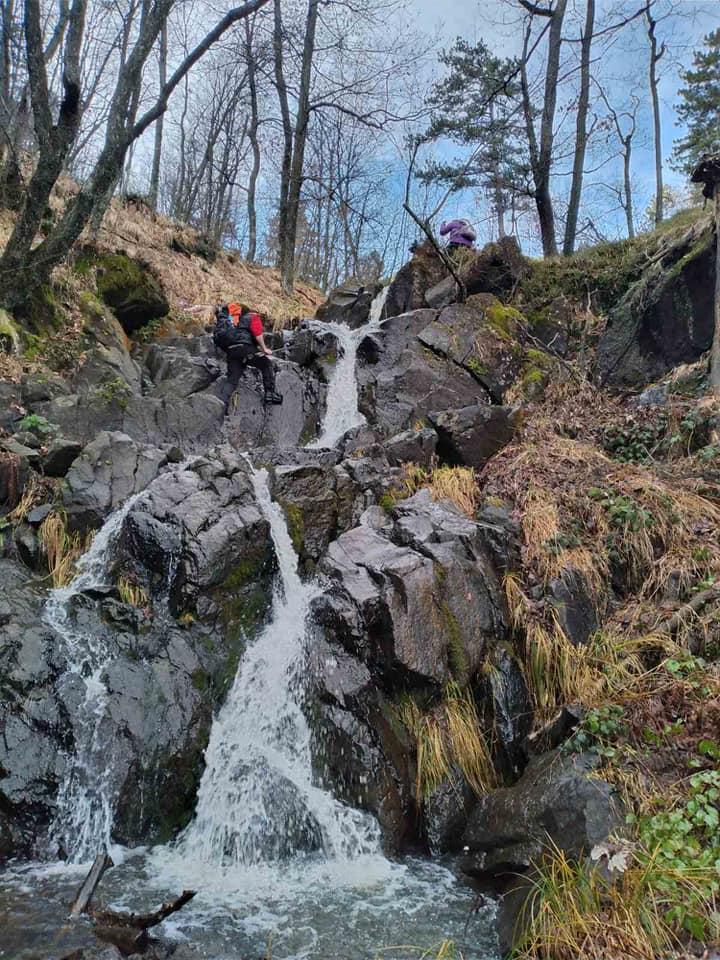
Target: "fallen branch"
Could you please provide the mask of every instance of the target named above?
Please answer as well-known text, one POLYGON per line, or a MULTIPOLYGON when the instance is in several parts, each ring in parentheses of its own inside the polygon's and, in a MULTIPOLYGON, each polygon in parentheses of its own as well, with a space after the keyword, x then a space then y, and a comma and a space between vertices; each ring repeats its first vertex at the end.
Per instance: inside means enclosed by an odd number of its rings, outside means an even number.
POLYGON ((99 926, 108 927, 118 927, 133 928, 137 930, 144 930, 157 925, 164 921, 167 917, 178 911, 196 896, 196 891, 187 890, 174 900, 165 902, 155 911, 144 914, 129 913, 119 912, 107 909, 91 911, 92 920, 99 926))
POLYGON ((698 593, 687 603, 678 609, 671 617, 660 624, 656 629, 657 633, 673 636, 680 630, 685 623, 685 617, 697 614, 706 606, 716 600, 720 599, 720 588, 712 587, 698 593))
POLYGON ((467 297, 467 290, 464 283, 456 271, 451 259, 443 249, 438 244, 427 222, 418 217, 406 201, 402 204, 405 210, 425 234, 435 250, 440 260, 452 276, 456 283, 458 288, 458 302, 464 302, 467 297))
POLYGON ((70 912, 70 917, 74 920, 86 912, 96 889, 100 882, 106 870, 114 865, 112 860, 107 854, 105 847, 97 855, 89 872, 79 890, 70 912))

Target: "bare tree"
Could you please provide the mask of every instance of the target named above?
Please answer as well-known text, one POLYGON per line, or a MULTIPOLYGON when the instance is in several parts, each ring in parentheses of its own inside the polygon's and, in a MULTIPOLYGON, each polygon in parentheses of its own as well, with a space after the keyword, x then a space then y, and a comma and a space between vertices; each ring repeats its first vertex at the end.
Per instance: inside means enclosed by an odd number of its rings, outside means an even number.
POLYGON ((588 131, 587 126, 590 95, 591 65, 591 51, 595 22, 595 0, 586 0, 586 10, 585 23, 581 40, 580 71, 580 89, 577 107, 576 122, 575 145, 571 187, 565 226, 563 249, 564 255, 570 255, 574 252, 577 232, 578 215, 580 207, 588 139, 588 131))
MULTIPOLYGON (((148 202, 153 209, 157 209, 163 137, 164 114, 161 114, 155 124, 155 136, 152 169, 148 197, 148 202)), ((159 84, 161 91, 165 86, 167 79, 168 37, 167 21, 162 26, 160 32, 159 61, 159 84)))
POLYGON ((0 304, 11 309, 20 308, 49 277, 54 267, 61 262, 81 233, 101 198, 105 198, 120 174, 128 149, 166 110, 170 95, 192 67, 233 24, 264 6, 269 0, 250 0, 230 10, 185 58, 160 91, 155 103, 138 120, 133 113, 147 59, 176 0, 158 0, 143 11, 136 42, 117 81, 109 114, 104 144, 89 179, 69 202, 60 221, 39 245, 33 246, 52 189, 57 180, 77 132, 82 110, 82 93, 79 66, 87 0, 73 0, 62 59, 63 97, 55 123, 53 119, 42 39, 39 0, 27 0, 25 26, 28 71, 35 128, 40 150, 35 170, 28 185, 24 204, 0 262, 0 304))
POLYGON ((647 27, 647 33, 650 45, 649 58, 649 83, 652 105, 655 160, 655 224, 659 224, 664 219, 664 198, 663 165, 661 129, 661 117, 658 88, 658 80, 657 69, 658 63, 666 53, 667 47, 664 41, 659 44, 656 32, 658 21, 651 12, 653 4, 651 0, 645 8, 645 15, 647 27))

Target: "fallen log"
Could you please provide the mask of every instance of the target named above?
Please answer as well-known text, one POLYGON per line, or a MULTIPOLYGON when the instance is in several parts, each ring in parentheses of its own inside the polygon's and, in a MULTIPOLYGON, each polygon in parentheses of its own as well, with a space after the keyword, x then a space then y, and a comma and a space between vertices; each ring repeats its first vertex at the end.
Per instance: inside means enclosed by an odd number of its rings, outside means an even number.
POLYGON ((100 882, 106 870, 115 865, 104 848, 97 855, 89 872, 79 890, 70 912, 70 918, 76 919, 86 912, 96 889, 100 882))

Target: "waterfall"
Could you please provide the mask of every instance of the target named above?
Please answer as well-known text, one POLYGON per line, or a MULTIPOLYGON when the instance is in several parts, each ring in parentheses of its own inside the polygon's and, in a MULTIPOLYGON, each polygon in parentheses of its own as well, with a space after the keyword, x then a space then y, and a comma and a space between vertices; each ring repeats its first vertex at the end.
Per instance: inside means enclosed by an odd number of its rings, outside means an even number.
POLYGON ((356 373, 356 360, 358 346, 365 336, 379 328, 389 289, 389 284, 379 292, 371 304, 368 323, 354 330, 342 324, 312 321, 313 324, 332 334, 338 342, 338 357, 328 390, 326 412, 320 435, 317 440, 308 445, 309 449, 328 448, 333 446, 350 430, 365 423, 365 418, 358 408, 358 389, 356 373))
POLYGON ((374 819, 335 800, 332 795, 313 784, 309 726, 302 709, 307 621, 310 603, 321 591, 316 582, 302 583, 297 571, 297 558, 280 507, 271 499, 265 470, 252 471, 257 500, 269 523, 280 570, 269 624, 245 654, 227 700, 212 727, 194 819, 176 844, 176 852, 183 860, 224 866, 258 864, 303 852, 318 852, 329 858, 351 858, 380 850, 379 830, 374 819))
POLYGON ((106 585, 111 551, 126 516, 141 494, 136 494, 110 515, 96 535, 90 548, 78 561, 76 576, 69 585, 52 590, 44 608, 44 620, 62 639, 66 660, 65 672, 61 681, 61 692, 71 714, 74 737, 74 756, 66 757, 67 769, 58 793, 56 815, 50 831, 51 839, 63 848, 72 862, 81 863, 94 857, 102 844, 109 846, 117 791, 114 774, 114 752, 118 742, 116 734, 105 723, 108 692, 101 676, 113 657, 113 648, 104 637, 77 623, 73 613, 73 601, 82 593, 106 585))

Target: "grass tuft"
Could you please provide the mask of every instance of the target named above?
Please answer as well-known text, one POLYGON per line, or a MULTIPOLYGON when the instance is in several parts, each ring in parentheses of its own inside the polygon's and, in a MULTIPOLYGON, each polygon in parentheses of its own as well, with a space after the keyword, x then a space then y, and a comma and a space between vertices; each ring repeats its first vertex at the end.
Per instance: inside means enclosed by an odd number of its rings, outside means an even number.
POLYGON ((93 531, 83 538, 79 533, 70 534, 67 529, 67 520, 63 511, 53 511, 43 522, 39 529, 39 539, 43 553, 46 559, 49 574, 54 588, 66 586, 73 578, 77 561, 91 546, 94 535, 93 531))

